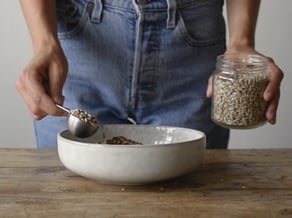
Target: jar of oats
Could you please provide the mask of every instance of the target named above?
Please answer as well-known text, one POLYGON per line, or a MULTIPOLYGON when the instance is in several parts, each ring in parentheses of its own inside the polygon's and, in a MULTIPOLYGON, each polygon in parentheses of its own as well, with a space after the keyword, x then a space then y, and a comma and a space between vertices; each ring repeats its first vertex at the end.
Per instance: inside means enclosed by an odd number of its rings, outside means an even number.
POLYGON ((242 57, 231 55, 222 55, 217 57, 216 69, 213 76, 212 112, 212 120, 216 123, 226 128, 232 128, 241 129, 254 128, 264 124, 266 121, 265 117, 266 105, 263 95, 265 89, 268 82, 267 71, 267 60, 261 56, 255 55, 250 55, 242 57))

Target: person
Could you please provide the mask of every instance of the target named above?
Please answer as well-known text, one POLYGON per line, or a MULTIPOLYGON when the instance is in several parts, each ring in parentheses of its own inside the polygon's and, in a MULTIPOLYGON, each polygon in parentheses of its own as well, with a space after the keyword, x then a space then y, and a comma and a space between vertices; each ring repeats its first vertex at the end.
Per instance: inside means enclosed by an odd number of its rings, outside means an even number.
MULTIPOLYGON (((97 116, 98 120, 104 124, 129 124, 129 118, 138 124, 178 126, 200 130, 207 134, 207 148, 228 148, 229 130, 216 125, 211 119, 211 87, 210 78, 214 69, 217 56, 221 54, 261 54, 255 50, 255 32, 260 0, 226 0, 229 34, 229 40, 226 47, 226 26, 223 14, 224 0, 210 0, 206 1, 194 0, 80 0, 21 0, 21 5, 31 36, 33 48, 33 57, 21 73, 16 83, 16 87, 33 115, 38 148, 53 148, 57 146, 56 137, 58 132, 68 127, 63 113, 55 104, 63 104, 69 108, 81 108, 97 116)), ((280 84, 284 74, 271 58, 267 57, 269 73, 269 82, 263 96, 268 103, 266 118, 269 123, 275 124, 277 108, 280 96, 280 84)))

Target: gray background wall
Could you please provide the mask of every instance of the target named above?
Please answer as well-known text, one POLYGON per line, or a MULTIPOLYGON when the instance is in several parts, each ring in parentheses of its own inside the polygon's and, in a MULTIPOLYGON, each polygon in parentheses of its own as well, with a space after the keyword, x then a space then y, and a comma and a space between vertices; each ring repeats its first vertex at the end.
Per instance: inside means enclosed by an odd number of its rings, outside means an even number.
MULTIPOLYGON (((282 84, 281 95, 281 101, 279 106, 277 123, 274 127, 268 124, 262 127, 251 130, 232 130, 230 144, 230 148, 281 148, 288 147, 292 148, 292 118, 291 113, 292 77, 291 73, 292 65, 292 45, 291 41, 292 37, 292 30, 291 26, 292 14, 292 0, 286 0, 276 1, 274 0, 262 0, 262 5, 258 22, 256 42, 257 49, 268 56, 272 56, 278 65, 282 68, 285 73, 285 78, 282 84)), ((15 89, 15 83, 19 74, 30 58, 32 54, 31 43, 29 36, 18 1, 0 1, 0 24, 1 28, 0 43, 0 78, 0 100, 1 104, 0 111, 1 116, 0 135, 0 147, 26 147, 30 148, 35 147, 34 135, 31 116, 22 100, 15 89)))

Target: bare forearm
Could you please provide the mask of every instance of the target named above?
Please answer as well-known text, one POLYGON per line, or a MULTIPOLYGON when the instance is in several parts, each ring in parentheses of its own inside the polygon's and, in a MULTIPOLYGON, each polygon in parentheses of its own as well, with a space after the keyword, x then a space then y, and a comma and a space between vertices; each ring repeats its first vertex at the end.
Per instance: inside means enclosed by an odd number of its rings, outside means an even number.
POLYGON ((229 47, 239 47, 246 46, 254 48, 255 40, 255 33, 257 20, 259 9, 260 4, 260 0, 227 0, 227 14, 228 18, 229 36, 229 47))
POLYGON ((57 27, 55 7, 56 7, 56 0, 20 0, 21 5, 24 16, 26 20, 33 44, 34 50, 38 50, 43 46, 47 44, 52 44, 57 43, 57 27))

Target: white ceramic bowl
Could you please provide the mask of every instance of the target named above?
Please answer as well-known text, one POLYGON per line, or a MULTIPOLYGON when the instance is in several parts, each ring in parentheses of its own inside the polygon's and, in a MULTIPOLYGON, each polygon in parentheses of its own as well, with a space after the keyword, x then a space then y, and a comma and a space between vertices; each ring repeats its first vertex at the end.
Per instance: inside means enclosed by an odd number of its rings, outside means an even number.
POLYGON ((122 136, 143 143, 143 145, 122 145, 96 144, 101 140, 97 134, 85 139, 76 138, 67 130, 63 131, 58 134, 58 150, 59 158, 66 168, 77 174, 106 183, 125 185, 134 185, 151 183, 169 179, 183 175, 191 172, 203 161, 205 146, 205 134, 199 131, 185 128, 159 126, 137 125, 104 125, 104 132, 107 139, 117 136, 122 136))

